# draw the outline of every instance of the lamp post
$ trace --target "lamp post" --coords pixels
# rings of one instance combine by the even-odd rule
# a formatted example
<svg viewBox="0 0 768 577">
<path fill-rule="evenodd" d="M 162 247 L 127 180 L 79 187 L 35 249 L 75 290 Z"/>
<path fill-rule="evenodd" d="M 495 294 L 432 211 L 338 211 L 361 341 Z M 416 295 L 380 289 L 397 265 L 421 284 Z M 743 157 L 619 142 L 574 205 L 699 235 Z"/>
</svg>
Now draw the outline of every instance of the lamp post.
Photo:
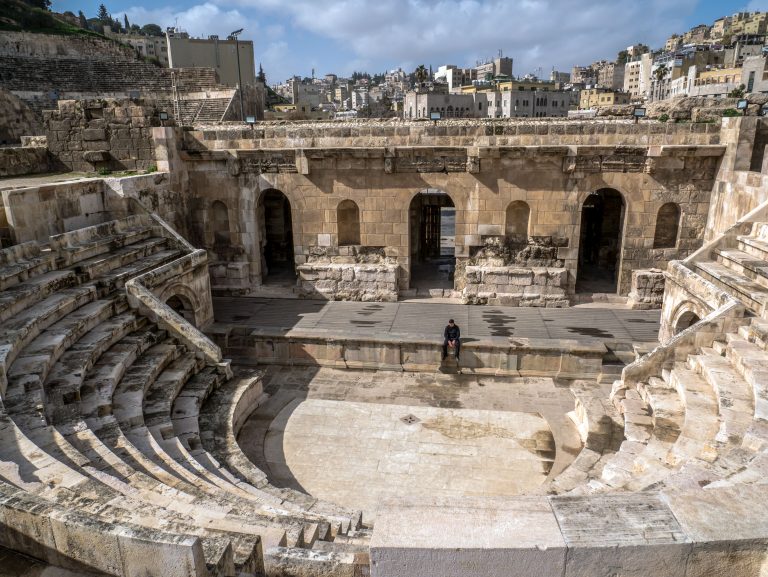
<svg viewBox="0 0 768 577">
<path fill-rule="evenodd" d="M 243 98 L 243 90 L 241 76 L 241 68 L 240 63 L 239 52 L 238 35 L 242 33 L 243 29 L 242 28 L 233 32 L 229 35 L 229 39 L 234 39 L 236 47 L 237 66 L 238 74 L 238 80 L 239 98 L 240 104 L 241 120 L 245 119 L 244 111 Z"/>
</svg>

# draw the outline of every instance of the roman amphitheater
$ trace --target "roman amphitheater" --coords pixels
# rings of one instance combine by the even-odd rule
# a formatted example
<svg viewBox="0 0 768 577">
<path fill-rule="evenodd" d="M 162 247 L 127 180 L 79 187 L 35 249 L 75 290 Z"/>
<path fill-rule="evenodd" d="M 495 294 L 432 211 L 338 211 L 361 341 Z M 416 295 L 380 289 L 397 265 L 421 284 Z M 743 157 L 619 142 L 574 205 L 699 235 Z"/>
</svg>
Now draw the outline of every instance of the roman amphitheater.
<svg viewBox="0 0 768 577">
<path fill-rule="evenodd" d="M 204 123 L 210 92 L 192 90 L 190 121 L 175 118 L 173 102 L 146 94 L 95 94 L 75 85 L 50 108 L 45 90 L 33 92 L 15 72 L 1 69 L 0 113 L 6 144 L 0 151 L 0 575 L 400 577 L 755 577 L 768 575 L 768 207 L 768 120 L 754 112 L 734 119 L 702 114 L 671 122 L 623 120 L 351 121 L 340 123 Z M 462 357 L 441 360 L 442 328 L 452 316 L 463 330 Z M 13 69 L 43 70 L 34 61 L 54 57 L 16 54 Z M 59 54 L 60 70 L 77 69 L 78 55 Z M 234 95 L 215 96 L 222 115 Z M 206 79 L 200 72 L 184 76 L 191 83 Z"/>
</svg>

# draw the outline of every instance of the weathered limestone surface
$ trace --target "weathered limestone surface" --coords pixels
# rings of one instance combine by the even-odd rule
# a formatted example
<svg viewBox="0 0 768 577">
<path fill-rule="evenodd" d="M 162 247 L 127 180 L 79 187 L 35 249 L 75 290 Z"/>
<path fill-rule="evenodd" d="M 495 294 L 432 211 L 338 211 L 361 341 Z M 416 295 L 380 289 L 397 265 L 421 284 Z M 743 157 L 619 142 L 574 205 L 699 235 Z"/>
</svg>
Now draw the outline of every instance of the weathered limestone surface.
<svg viewBox="0 0 768 577">
<path fill-rule="evenodd" d="M 42 126 L 39 120 L 31 109 L 20 99 L 3 88 L 0 88 L 0 145 L 14 144 L 18 144 L 23 136 L 42 135 Z"/>
<path fill-rule="evenodd" d="M 29 174 L 44 173 L 50 171 L 50 157 L 46 146 L 19 146 L 15 147 L 6 147 L 0 148 L 0 177 L 15 176 Z"/>
<path fill-rule="evenodd" d="M 466 285 L 462 292 L 463 300 L 468 304 L 492 304 L 518 306 L 564 307 L 569 305 L 568 293 L 567 272 L 566 268 L 520 268 L 513 266 L 503 267 L 481 266 L 466 266 Z"/>
<path fill-rule="evenodd" d="M 636 309 L 650 309 L 661 308 L 664 295 L 665 285 L 665 279 L 664 272 L 659 269 L 648 269 L 644 270 L 636 270 L 632 272 L 632 283 L 628 303 L 631 308 Z"/>
<path fill-rule="evenodd" d="M 724 147 L 719 146 L 719 128 L 713 125 L 637 124 L 594 122 L 513 122 L 451 121 L 435 128 L 422 123 L 353 123 L 349 125 L 264 125 L 252 130 L 221 128 L 164 135 L 162 157 L 170 159 L 202 211 L 193 224 L 194 236 L 215 252 L 213 224 L 202 217 L 216 200 L 227 205 L 231 243 L 244 251 L 228 262 L 248 262 L 249 283 L 256 287 L 264 277 L 262 255 L 264 227 L 261 200 L 266 190 L 275 189 L 285 194 L 291 206 L 295 265 L 307 264 L 317 248 L 339 247 L 338 205 L 351 199 L 360 209 L 360 245 L 383 248 L 387 256 L 397 260 L 399 291 L 410 288 L 414 245 L 409 206 L 416 194 L 429 188 L 446 192 L 456 209 L 456 291 L 465 289 L 464 269 L 490 236 L 505 236 L 506 209 L 512 202 L 523 201 L 530 207 L 529 238 L 557 238 L 555 259 L 567 272 L 567 293 L 573 293 L 577 276 L 582 205 L 591 193 L 608 187 L 619 191 L 624 201 L 624 213 L 618 274 L 620 294 L 629 293 L 632 269 L 662 267 L 670 260 L 687 256 L 701 245 L 713 182 Z M 658 210 L 667 202 L 677 203 L 682 215 L 674 248 L 653 248 Z"/>
<path fill-rule="evenodd" d="M 76 171 L 113 170 L 145 170 L 156 164 L 151 128 L 160 124 L 156 105 L 133 101 L 97 100 L 59 100 L 58 109 L 44 112 L 45 131 L 48 138 L 48 148 L 60 166 Z"/>
</svg>

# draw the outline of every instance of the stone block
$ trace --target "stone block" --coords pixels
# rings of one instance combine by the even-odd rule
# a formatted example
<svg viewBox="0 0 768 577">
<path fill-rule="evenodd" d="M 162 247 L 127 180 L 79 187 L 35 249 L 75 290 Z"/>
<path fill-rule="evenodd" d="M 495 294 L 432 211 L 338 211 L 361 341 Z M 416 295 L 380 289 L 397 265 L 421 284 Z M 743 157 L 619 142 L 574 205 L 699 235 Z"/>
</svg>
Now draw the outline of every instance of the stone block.
<svg viewBox="0 0 768 577">
<path fill-rule="evenodd" d="M 106 139 L 106 130 L 103 128 L 87 128 L 82 131 L 82 137 L 84 141 L 102 141 Z"/>
<path fill-rule="evenodd" d="M 489 499 L 485 500 L 468 498 L 459 503 L 431 506 L 427 504 L 384 508 L 379 512 L 371 543 L 371 577 L 526 577 L 531 575 L 554 576 L 564 574 L 566 549 L 552 511 L 545 498 Z"/>
<path fill-rule="evenodd" d="M 105 162 L 109 160 L 110 156 L 109 152 L 105 150 L 89 150 L 82 153 L 82 157 L 86 162 L 93 163 Z"/>
</svg>

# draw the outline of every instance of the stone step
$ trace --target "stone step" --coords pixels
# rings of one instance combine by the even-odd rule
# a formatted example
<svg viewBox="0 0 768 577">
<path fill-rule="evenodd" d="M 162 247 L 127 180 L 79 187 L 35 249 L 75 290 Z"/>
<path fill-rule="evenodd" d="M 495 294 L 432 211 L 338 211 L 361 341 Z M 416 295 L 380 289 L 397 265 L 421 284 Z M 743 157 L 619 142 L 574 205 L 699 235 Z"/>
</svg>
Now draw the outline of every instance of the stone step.
<svg viewBox="0 0 768 577">
<path fill-rule="evenodd" d="M 675 388 L 685 409 L 685 416 L 679 436 L 671 448 L 666 458 L 666 462 L 675 467 L 679 466 L 687 460 L 700 459 L 710 462 L 716 458 L 715 437 L 720 429 L 717 400 L 711 387 L 701 375 L 685 367 L 682 363 L 678 363 L 671 372 L 670 382 Z"/>
<path fill-rule="evenodd" d="M 48 297 L 30 309 L 26 309 L 3 323 L 3 332 L 0 336 L 0 365 L 2 369 L 3 379 L 0 383 L 0 399 L 4 396 L 7 383 L 5 379 L 5 372 L 15 359 L 20 350 L 47 328 L 65 317 L 71 312 L 95 299 L 96 295 L 95 288 L 88 286 L 84 286 L 61 290 Z"/>
<path fill-rule="evenodd" d="M 72 287 L 78 284 L 78 279 L 73 270 L 56 270 L 40 274 L 4 290 L 0 294 L 0 322 L 4 322 L 21 311 L 32 306 L 60 290 Z"/>
<path fill-rule="evenodd" d="M 111 271 L 147 257 L 157 252 L 168 248 L 168 239 L 161 237 L 152 237 L 145 240 L 136 242 L 122 248 L 87 259 L 80 261 L 72 267 L 77 274 L 88 280 L 93 280 Z"/>
<path fill-rule="evenodd" d="M 717 441 L 724 444 L 740 445 L 744 435 L 754 417 L 753 395 L 751 387 L 738 372 L 728 359 L 720 356 L 708 355 L 694 355 L 691 360 L 695 369 L 702 375 L 712 388 L 718 403 L 718 410 L 721 422 L 719 431 L 716 437 Z"/>
<path fill-rule="evenodd" d="M 82 261 L 113 252 L 123 247 L 136 243 L 147 240 L 153 236 L 153 227 L 145 225 L 118 232 L 114 231 L 110 234 L 95 237 L 87 241 L 76 242 L 59 247 L 60 267 L 73 265 Z M 56 237 L 51 237 L 52 246 L 55 241 Z"/>
<path fill-rule="evenodd" d="M 754 407 L 754 419 L 768 420 L 768 353 L 755 344 L 743 339 L 734 337 L 729 340 L 726 356 L 749 386 L 751 390 L 751 397 Z"/>
<path fill-rule="evenodd" d="M 0 292 L 31 278 L 55 269 L 55 259 L 53 253 L 47 250 L 42 250 L 36 240 L 16 245 L 0 250 Z"/>
<path fill-rule="evenodd" d="M 754 281 L 761 286 L 768 288 L 768 262 L 743 251 L 735 249 L 720 249 L 714 251 L 716 260 L 721 264 L 741 275 Z"/>
<path fill-rule="evenodd" d="M 52 368 L 44 384 L 45 392 L 46 415 L 49 423 L 60 424 L 79 417 L 79 409 L 80 391 L 87 373 L 106 351 L 129 334 L 148 325 L 148 320 L 143 317 L 137 318 L 134 312 L 128 312 L 109 319 L 97 326 L 66 351 Z"/>
<path fill-rule="evenodd" d="M 759 314 L 763 311 L 768 300 L 768 288 L 763 286 L 717 262 L 707 261 L 695 263 L 696 268 L 703 277 L 729 293 L 748 307 Z"/>
<path fill-rule="evenodd" d="M 768 241 L 768 222 L 754 222 L 752 228 L 752 236 L 762 240 Z"/>
<path fill-rule="evenodd" d="M 768 241 L 749 236 L 738 236 L 737 239 L 739 250 L 751 255 L 756 258 L 765 260 L 768 256 Z"/>
</svg>

